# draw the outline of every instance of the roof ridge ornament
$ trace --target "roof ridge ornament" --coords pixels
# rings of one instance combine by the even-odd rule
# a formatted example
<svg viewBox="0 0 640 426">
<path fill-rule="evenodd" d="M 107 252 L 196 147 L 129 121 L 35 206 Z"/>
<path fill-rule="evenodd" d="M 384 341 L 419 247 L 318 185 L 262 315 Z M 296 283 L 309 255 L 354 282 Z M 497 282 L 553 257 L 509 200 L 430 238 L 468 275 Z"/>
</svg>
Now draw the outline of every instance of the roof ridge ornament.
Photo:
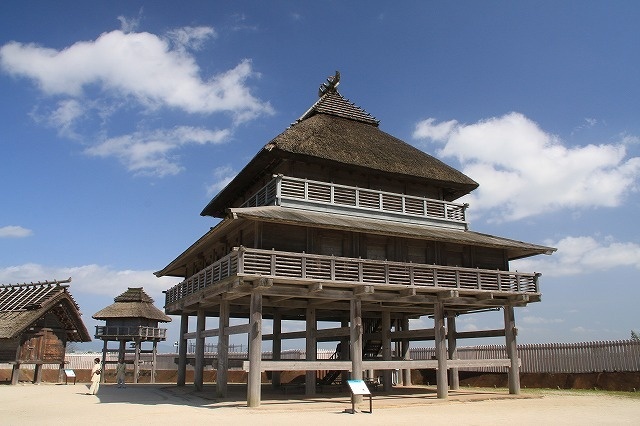
<svg viewBox="0 0 640 426">
<path fill-rule="evenodd" d="M 340 81 L 340 73 L 337 69 L 334 76 L 329 76 L 326 80 L 326 82 L 321 84 L 319 88 L 318 92 L 319 98 L 330 92 L 336 92 Z"/>
</svg>

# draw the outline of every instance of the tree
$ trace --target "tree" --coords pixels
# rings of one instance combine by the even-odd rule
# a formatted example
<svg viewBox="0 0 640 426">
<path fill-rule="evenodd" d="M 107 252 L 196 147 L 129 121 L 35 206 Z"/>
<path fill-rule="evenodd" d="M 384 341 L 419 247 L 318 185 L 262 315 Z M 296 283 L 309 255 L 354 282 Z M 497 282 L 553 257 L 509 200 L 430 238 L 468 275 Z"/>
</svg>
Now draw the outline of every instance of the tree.
<svg viewBox="0 0 640 426">
<path fill-rule="evenodd" d="M 640 342 L 640 334 L 636 332 L 633 330 L 631 330 L 631 340 L 638 342 Z"/>
</svg>

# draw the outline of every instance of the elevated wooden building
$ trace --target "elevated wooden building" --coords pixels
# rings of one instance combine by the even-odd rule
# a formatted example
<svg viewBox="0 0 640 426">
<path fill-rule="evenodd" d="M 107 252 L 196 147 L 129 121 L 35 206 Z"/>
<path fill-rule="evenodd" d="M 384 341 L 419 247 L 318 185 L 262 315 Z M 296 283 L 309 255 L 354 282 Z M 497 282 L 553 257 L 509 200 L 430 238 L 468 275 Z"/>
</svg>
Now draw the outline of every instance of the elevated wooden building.
<svg viewBox="0 0 640 426">
<path fill-rule="evenodd" d="M 377 370 L 382 375 L 384 389 L 391 390 L 391 370 L 403 370 L 403 383 L 410 383 L 409 369 L 437 368 L 438 397 L 446 398 L 449 385 L 447 370 L 451 371 L 451 387 L 457 387 L 457 368 L 480 365 L 510 367 L 510 392 L 519 393 L 514 308 L 541 300 L 537 273 L 509 271 L 510 260 L 554 252 L 553 248 L 470 231 L 466 218 L 467 205 L 454 202 L 479 186 L 476 182 L 443 162 L 380 130 L 378 120 L 342 96 L 338 91 L 339 72 L 320 87 L 320 99 L 285 131 L 270 141 L 204 209 L 200 215 L 223 219 L 156 275 L 183 277 L 184 281 L 166 291 L 165 313 L 181 316 L 178 383 L 184 385 L 187 339 L 196 340 L 195 385 L 201 388 L 205 338 L 218 338 L 217 390 L 220 395 L 226 394 L 229 335 L 249 333 L 248 388 L 247 405 L 259 406 L 261 371 L 273 371 L 273 384 L 279 385 L 279 371 L 306 370 L 306 395 L 316 392 L 316 370 L 331 371 L 318 382 L 329 383 L 343 371 L 355 379 L 363 378 L 363 371 Z M 456 339 L 505 335 L 510 359 L 468 361 L 456 360 Z M 455 317 L 489 309 L 504 309 L 504 329 L 457 333 Z M 294 362 L 279 359 L 283 339 L 305 338 L 307 360 Z M 435 340 L 437 360 L 407 360 L 410 341 Z M 317 343 L 325 341 L 341 342 L 334 359 L 316 361 Z M 305 321 L 305 332 L 282 333 L 282 320 Z M 426 316 L 433 318 L 433 328 L 409 330 L 409 320 Z M 273 360 L 261 360 L 263 340 L 272 340 Z M 219 327 L 205 330 L 206 317 L 219 317 Z M 273 334 L 262 334 L 262 320 L 273 320 Z M 248 318 L 247 324 L 229 326 L 229 318 Z M 189 330 L 189 316 L 196 316 L 196 330 Z"/>
<path fill-rule="evenodd" d="M 8 363 L 13 365 L 11 384 L 17 384 L 20 376 L 20 366 L 25 365 L 34 365 L 33 383 L 40 383 L 42 379 L 42 367 L 47 364 L 59 365 L 59 380 L 61 380 L 65 363 L 65 353 L 68 342 L 90 342 L 91 338 L 82 320 L 79 308 L 68 289 L 71 278 L 64 280 L 58 280 L 10 285 L 0 285 L 0 363 Z"/>
<path fill-rule="evenodd" d="M 141 354 L 146 352 L 152 354 L 150 382 L 155 384 L 157 346 L 158 342 L 166 340 L 166 328 L 159 328 L 159 322 L 169 322 L 173 320 L 153 305 L 153 299 L 140 287 L 130 288 L 115 298 L 114 303 L 95 313 L 92 318 L 106 321 L 105 326 L 96 326 L 95 338 L 104 340 L 102 358 L 103 372 L 108 352 L 118 352 L 118 359 L 126 359 L 126 353 L 133 352 L 133 379 L 134 383 L 138 382 L 140 366 Z M 110 349 L 108 342 L 117 342 L 119 347 Z M 151 343 L 151 349 L 144 349 L 142 345 Z M 130 342 L 133 347 L 128 350 L 126 344 Z"/>
</svg>

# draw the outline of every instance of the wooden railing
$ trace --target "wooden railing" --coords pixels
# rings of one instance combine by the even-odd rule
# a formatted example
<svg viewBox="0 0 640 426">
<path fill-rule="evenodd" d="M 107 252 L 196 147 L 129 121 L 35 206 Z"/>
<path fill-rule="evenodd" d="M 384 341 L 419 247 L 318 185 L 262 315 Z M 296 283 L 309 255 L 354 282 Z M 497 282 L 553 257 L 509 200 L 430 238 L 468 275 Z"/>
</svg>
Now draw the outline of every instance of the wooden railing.
<svg viewBox="0 0 640 426">
<path fill-rule="evenodd" d="M 342 185 L 326 182 L 275 175 L 271 181 L 247 200 L 241 207 L 253 207 L 271 205 L 287 205 L 289 202 L 299 206 L 300 202 L 329 207 L 333 207 L 340 211 L 354 209 L 361 213 L 378 216 L 382 213 L 412 220 L 421 220 L 428 219 L 437 221 L 457 227 L 466 225 L 465 211 L 468 205 L 453 203 L 441 200 L 419 197 Z"/>
<path fill-rule="evenodd" d="M 122 337 L 148 339 L 159 339 L 164 340 L 166 337 L 166 329 L 153 327 L 141 326 L 96 326 L 95 338 Z"/>
<path fill-rule="evenodd" d="M 410 286 L 419 286 L 454 289 L 484 290 L 498 292 L 538 293 L 538 274 L 484 269 L 455 267 L 341 257 L 236 247 L 226 256 L 166 291 L 166 305 L 171 304 L 216 282 L 234 275 L 245 276 L 249 275 L 317 281 L 328 281 L 373 284 L 392 284 Z"/>
</svg>

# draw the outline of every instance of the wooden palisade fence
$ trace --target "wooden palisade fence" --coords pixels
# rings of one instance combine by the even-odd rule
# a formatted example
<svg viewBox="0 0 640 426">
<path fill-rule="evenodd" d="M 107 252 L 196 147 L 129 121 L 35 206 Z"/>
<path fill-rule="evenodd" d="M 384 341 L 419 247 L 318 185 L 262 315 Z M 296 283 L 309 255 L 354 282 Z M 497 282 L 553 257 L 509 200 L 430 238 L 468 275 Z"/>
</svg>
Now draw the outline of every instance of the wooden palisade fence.
<svg viewBox="0 0 640 426">
<path fill-rule="evenodd" d="M 603 341 L 571 343 L 530 344 L 518 345 L 518 355 L 521 361 L 521 373 L 580 373 L 603 372 L 640 371 L 640 342 L 631 340 L 621 341 Z M 483 345 L 485 346 L 459 347 L 457 351 L 459 359 L 486 359 L 507 358 L 505 345 Z M 410 350 L 412 359 L 430 359 L 435 356 L 435 348 L 414 348 Z M 506 367 L 486 367 L 469 369 L 469 370 L 491 372 L 507 372 Z"/>
</svg>

